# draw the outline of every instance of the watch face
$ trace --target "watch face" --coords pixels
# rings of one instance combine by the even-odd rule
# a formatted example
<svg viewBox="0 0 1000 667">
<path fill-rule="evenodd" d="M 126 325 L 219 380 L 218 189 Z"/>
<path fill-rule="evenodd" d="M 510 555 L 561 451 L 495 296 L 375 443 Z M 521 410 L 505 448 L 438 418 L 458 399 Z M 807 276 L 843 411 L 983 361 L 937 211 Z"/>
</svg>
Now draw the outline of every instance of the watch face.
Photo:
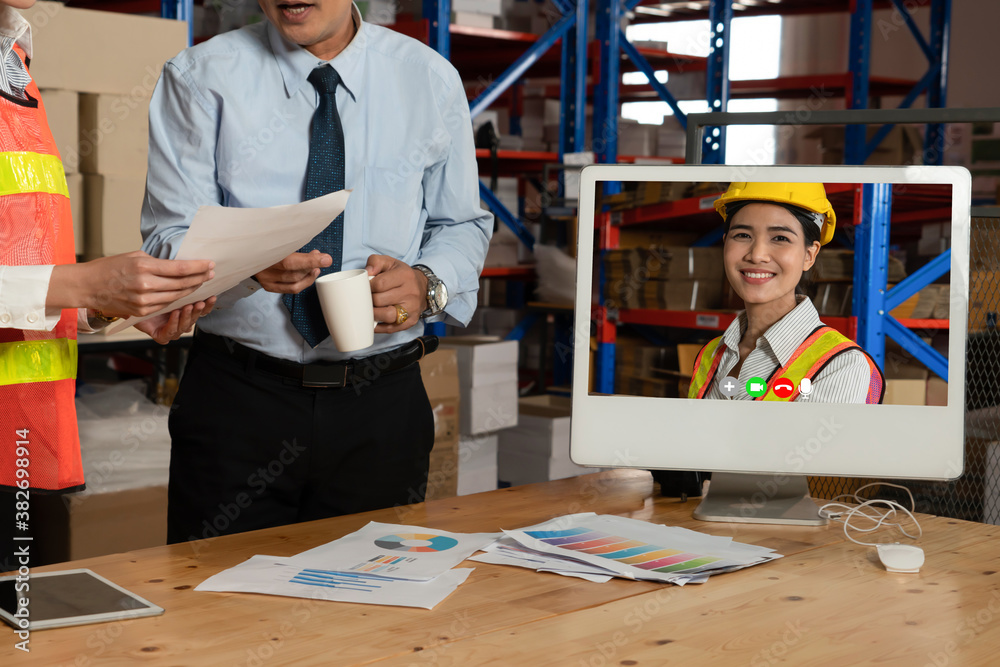
<svg viewBox="0 0 1000 667">
<path fill-rule="evenodd" d="M 447 304 L 448 298 L 448 294 L 447 289 L 444 283 L 439 281 L 435 290 L 434 301 L 434 306 L 435 310 L 443 310 Z"/>
</svg>

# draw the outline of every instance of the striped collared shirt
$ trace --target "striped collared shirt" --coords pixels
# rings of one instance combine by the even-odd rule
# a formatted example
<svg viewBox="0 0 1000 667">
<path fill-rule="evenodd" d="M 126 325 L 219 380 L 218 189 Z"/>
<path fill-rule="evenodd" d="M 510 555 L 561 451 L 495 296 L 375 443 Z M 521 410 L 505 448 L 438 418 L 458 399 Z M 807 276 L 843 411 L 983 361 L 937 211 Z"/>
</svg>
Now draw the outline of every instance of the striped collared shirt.
<svg viewBox="0 0 1000 667">
<path fill-rule="evenodd" d="M 748 355 L 741 368 L 737 380 L 738 386 L 743 387 L 750 378 L 759 377 L 766 380 L 778 369 L 786 365 L 800 344 L 822 323 L 814 306 L 808 298 L 797 296 L 798 305 L 757 339 L 755 349 Z M 813 379 L 813 388 L 809 396 L 799 396 L 796 401 L 832 403 L 866 403 L 871 371 L 864 353 L 854 349 L 835 356 Z M 722 343 L 722 357 L 712 386 L 705 397 L 711 399 L 726 400 L 719 387 L 739 361 L 739 344 L 747 325 L 747 315 L 743 310 L 725 331 Z M 739 391 L 734 400 L 754 400 L 746 392 Z"/>
<path fill-rule="evenodd" d="M 30 24 L 19 13 L 9 6 L 3 6 L 0 10 L 0 58 L 2 58 L 2 67 L 0 67 L 0 91 L 12 97 L 19 99 L 28 99 L 24 89 L 31 83 L 31 78 L 24 64 L 14 50 L 14 44 L 20 45 L 28 57 L 31 58 L 31 33 Z"/>
</svg>

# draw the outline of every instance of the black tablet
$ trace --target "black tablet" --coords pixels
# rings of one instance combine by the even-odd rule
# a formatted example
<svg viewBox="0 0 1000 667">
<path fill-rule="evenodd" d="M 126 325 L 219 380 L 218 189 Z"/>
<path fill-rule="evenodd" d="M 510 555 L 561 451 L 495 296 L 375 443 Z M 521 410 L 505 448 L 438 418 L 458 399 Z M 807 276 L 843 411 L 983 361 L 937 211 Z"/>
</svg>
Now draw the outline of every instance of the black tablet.
<svg viewBox="0 0 1000 667">
<path fill-rule="evenodd" d="M 0 618 L 18 630 L 36 630 L 135 618 L 162 614 L 164 610 L 87 569 L 75 569 L 63 571 L 38 573 L 28 577 L 15 575 L 0 578 Z"/>
</svg>

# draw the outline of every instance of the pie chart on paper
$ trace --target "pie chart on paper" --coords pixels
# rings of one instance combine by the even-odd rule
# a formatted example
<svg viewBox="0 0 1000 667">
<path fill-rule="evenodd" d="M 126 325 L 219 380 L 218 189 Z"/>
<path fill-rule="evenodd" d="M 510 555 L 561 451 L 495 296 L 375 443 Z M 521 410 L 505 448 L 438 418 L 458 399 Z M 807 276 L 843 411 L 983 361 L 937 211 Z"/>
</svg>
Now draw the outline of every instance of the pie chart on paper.
<svg viewBox="0 0 1000 667">
<path fill-rule="evenodd" d="M 447 550 L 457 545 L 458 541 L 454 538 L 432 534 L 398 533 L 378 538 L 373 542 L 377 547 L 385 549 L 415 552 L 439 552 Z"/>
</svg>

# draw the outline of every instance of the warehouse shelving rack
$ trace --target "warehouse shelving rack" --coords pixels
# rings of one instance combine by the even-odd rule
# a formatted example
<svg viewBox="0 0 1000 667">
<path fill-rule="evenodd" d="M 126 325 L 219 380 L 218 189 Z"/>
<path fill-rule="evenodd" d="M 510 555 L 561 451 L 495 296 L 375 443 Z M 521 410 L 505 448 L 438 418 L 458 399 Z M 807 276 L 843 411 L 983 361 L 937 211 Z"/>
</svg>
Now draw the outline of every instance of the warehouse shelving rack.
<svg viewBox="0 0 1000 667">
<path fill-rule="evenodd" d="M 884 336 L 888 332 L 911 354 L 938 375 L 947 378 L 947 360 L 887 312 L 948 271 L 950 252 L 893 289 L 891 298 L 886 290 L 884 261 L 880 266 L 877 259 L 888 252 L 888 215 L 891 193 L 883 187 L 873 191 L 870 186 L 861 196 L 865 213 L 857 241 L 861 244 L 855 259 L 856 287 L 852 317 L 832 323 L 873 352 L 877 362 L 884 364 Z M 870 77 L 870 54 L 874 0 L 853 0 L 849 6 L 843 2 L 786 2 L 752 10 L 755 15 L 783 13 L 782 4 L 792 14 L 851 10 L 851 25 L 847 74 L 824 75 L 819 83 L 835 91 L 843 90 L 848 107 L 858 113 L 867 108 L 871 94 L 904 95 L 900 108 L 906 110 L 924 93 L 929 107 L 945 106 L 951 0 L 931 0 L 931 36 L 925 40 L 902 0 L 877 4 L 894 7 L 929 61 L 928 71 L 918 82 Z M 725 113 L 726 103 L 734 86 L 744 96 L 760 96 L 753 93 L 800 96 L 818 82 L 810 77 L 785 77 L 768 81 L 729 82 L 727 69 L 732 0 L 704 0 L 699 3 L 684 3 L 680 15 L 662 18 L 709 19 L 711 47 L 707 83 L 710 113 L 685 115 L 672 103 L 676 119 L 687 132 L 686 163 L 721 164 L 724 160 L 725 128 L 746 115 Z M 603 393 L 613 392 L 617 323 L 654 324 L 668 322 L 694 324 L 696 328 L 718 328 L 724 316 L 681 313 L 658 315 L 650 311 L 619 312 L 613 321 L 604 305 L 594 306 L 597 341 L 596 390 Z M 620 26 L 620 0 L 601 0 L 597 33 L 602 44 L 601 62 L 615 63 L 620 49 L 633 59 Z M 845 164 L 862 164 L 893 127 L 889 118 L 868 142 L 865 125 L 849 124 L 845 137 Z M 607 134 L 617 134 L 617 114 L 611 115 L 618 87 L 602 86 L 595 102 L 595 129 L 601 117 Z M 930 115 L 928 120 L 924 154 L 929 164 L 941 164 L 944 136 L 941 121 Z M 596 219 L 600 254 L 618 247 L 618 231 L 610 216 L 599 214 Z M 775 124 L 794 124 L 803 122 L 794 114 L 778 112 L 771 114 Z M 626 0 L 626 9 L 641 11 L 655 0 Z M 813 124 L 839 124 L 851 122 L 834 119 L 819 123 L 816 111 L 808 119 Z M 906 324 L 923 328 L 941 328 L 941 323 L 920 321 Z M 614 144 L 602 156 L 602 162 L 614 162 Z M 700 239 L 701 245 L 709 245 L 719 238 L 718 233 Z M 651 84 L 655 81 L 652 70 L 639 66 Z M 599 293 L 604 294 L 605 282 L 601 261 Z M 711 327 L 698 327 L 699 323 L 716 323 Z"/>
</svg>

